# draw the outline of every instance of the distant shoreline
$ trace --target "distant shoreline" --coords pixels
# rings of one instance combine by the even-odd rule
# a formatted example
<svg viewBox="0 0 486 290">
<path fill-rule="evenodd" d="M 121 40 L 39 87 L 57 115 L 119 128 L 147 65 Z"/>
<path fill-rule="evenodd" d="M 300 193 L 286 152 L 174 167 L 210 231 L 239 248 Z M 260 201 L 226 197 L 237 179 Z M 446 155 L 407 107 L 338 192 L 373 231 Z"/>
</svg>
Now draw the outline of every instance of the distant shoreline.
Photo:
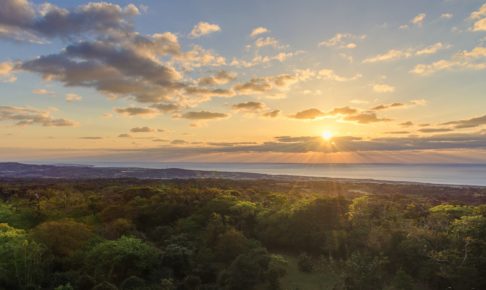
<svg viewBox="0 0 486 290">
<path fill-rule="evenodd" d="M 38 178 L 47 179 L 114 179 L 130 178 L 158 180 L 183 179 L 219 179 L 254 180 L 270 179 L 273 180 L 284 180 L 333 181 L 345 183 L 369 184 L 411 185 L 434 186 L 457 188 L 484 188 L 486 185 L 441 183 L 401 180 L 391 180 L 371 178 L 335 177 L 288 174 L 276 174 L 245 171 L 231 171 L 209 170 L 178 168 L 158 168 L 136 167 L 119 167 L 96 165 L 72 164 L 31 164 L 11 162 L 0 162 L 0 179 L 34 179 Z M 288 165 L 288 163 L 278 165 Z M 455 164 L 457 167 L 462 165 Z"/>
</svg>

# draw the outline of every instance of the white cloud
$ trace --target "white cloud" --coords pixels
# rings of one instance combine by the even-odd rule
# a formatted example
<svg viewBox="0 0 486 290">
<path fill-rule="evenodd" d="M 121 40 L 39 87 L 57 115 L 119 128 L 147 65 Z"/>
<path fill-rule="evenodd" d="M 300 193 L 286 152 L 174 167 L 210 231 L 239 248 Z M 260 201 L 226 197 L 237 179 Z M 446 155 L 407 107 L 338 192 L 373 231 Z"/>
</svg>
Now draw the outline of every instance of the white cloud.
<svg viewBox="0 0 486 290">
<path fill-rule="evenodd" d="M 196 25 L 195 25 L 191 32 L 189 36 L 192 38 L 196 38 L 216 32 L 221 31 L 221 27 L 216 24 L 212 24 L 207 22 L 200 22 Z"/>
<path fill-rule="evenodd" d="M 440 42 L 438 42 L 434 44 L 426 47 L 417 51 L 416 50 L 416 55 L 428 55 L 437 53 L 439 50 L 449 47 Z"/>
<path fill-rule="evenodd" d="M 395 87 L 384 83 L 379 83 L 381 84 L 374 84 L 373 87 L 372 86 L 374 92 L 381 93 L 390 93 L 395 91 Z"/>
<path fill-rule="evenodd" d="M 322 69 L 318 71 L 317 76 L 319 79 L 330 80 L 341 82 L 349 81 L 358 79 L 359 78 L 363 76 L 361 74 L 357 74 L 351 77 L 344 77 L 337 74 L 332 70 L 330 69 Z"/>
<path fill-rule="evenodd" d="M 32 90 L 33 95 L 34 94 L 41 95 L 52 95 L 56 94 L 52 91 L 50 91 L 46 89 L 36 89 Z"/>
<path fill-rule="evenodd" d="M 449 19 L 453 18 L 453 14 L 451 13 L 445 13 L 441 14 L 440 18 L 443 19 Z"/>
<path fill-rule="evenodd" d="M 270 32 L 271 31 L 264 27 L 258 27 L 254 29 L 253 29 L 251 33 L 250 34 L 251 37 L 255 37 L 262 34 Z"/>
<path fill-rule="evenodd" d="M 35 125 L 39 125 L 47 127 L 54 127 L 75 126 L 77 123 L 70 120 L 58 118 L 58 119 L 52 117 L 50 113 L 54 110 L 42 110 L 26 107 L 0 106 L 0 121 L 13 122 L 19 126 Z"/>
<path fill-rule="evenodd" d="M 486 69 L 486 61 L 484 60 L 486 57 L 486 47 L 476 47 L 469 51 L 463 51 L 456 54 L 450 59 L 445 59 L 439 60 L 430 64 L 419 64 L 414 67 L 410 72 L 411 73 L 424 76 L 425 75 L 429 75 L 435 73 L 439 71 L 450 70 L 482 70 Z"/>
<path fill-rule="evenodd" d="M 80 95 L 73 93 L 69 93 L 65 95 L 65 100 L 68 102 L 77 102 L 82 100 L 82 97 Z"/>
<path fill-rule="evenodd" d="M 279 43 L 277 39 L 272 37 L 266 37 L 262 38 L 258 38 L 255 42 L 255 46 L 259 48 L 267 46 L 277 47 Z"/>
<path fill-rule="evenodd" d="M 1 63 L 0 64 L 0 81 L 3 82 L 15 82 L 16 80 L 17 79 L 15 75 L 13 75 L 13 71 L 15 67 L 15 64 L 11 62 L 3 62 Z"/>
<path fill-rule="evenodd" d="M 476 11 L 472 12 L 470 16 L 471 19 L 475 20 L 474 24 L 472 28 L 473 31 L 486 31 L 486 3 L 485 3 Z"/>
<path fill-rule="evenodd" d="M 372 63 L 390 61 L 409 58 L 413 56 L 418 56 L 435 54 L 440 50 L 450 47 L 449 45 L 446 45 L 440 42 L 418 49 L 416 48 L 410 48 L 401 50 L 397 49 L 391 49 L 385 53 L 376 55 L 371 57 L 369 57 L 363 60 L 363 63 Z"/>
<path fill-rule="evenodd" d="M 389 61 L 398 59 L 407 58 L 413 55 L 413 52 L 409 50 L 404 50 L 392 49 L 382 54 L 380 54 L 367 58 L 363 60 L 363 63 L 371 63 Z"/>
<path fill-rule="evenodd" d="M 323 41 L 318 44 L 319 47 L 335 47 L 352 49 L 357 47 L 356 41 L 360 41 L 365 39 L 367 35 L 356 35 L 348 33 L 337 33 L 331 38 Z"/>
<path fill-rule="evenodd" d="M 425 13 L 421 13 L 417 15 L 416 15 L 410 22 L 415 25 L 418 26 L 422 26 L 424 21 L 426 17 L 426 15 Z"/>
</svg>

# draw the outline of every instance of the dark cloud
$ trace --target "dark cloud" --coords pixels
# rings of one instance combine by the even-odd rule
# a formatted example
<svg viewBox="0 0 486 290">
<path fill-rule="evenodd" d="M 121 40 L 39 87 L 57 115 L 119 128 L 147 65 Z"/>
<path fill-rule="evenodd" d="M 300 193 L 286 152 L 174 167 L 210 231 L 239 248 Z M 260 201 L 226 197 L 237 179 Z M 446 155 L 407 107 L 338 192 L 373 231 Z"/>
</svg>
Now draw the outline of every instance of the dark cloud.
<svg viewBox="0 0 486 290">
<path fill-rule="evenodd" d="M 224 118 L 228 116 L 227 114 L 214 112 L 204 111 L 190 111 L 192 112 L 187 112 L 181 115 L 181 118 L 193 120 L 202 120 L 219 119 Z"/>
<path fill-rule="evenodd" d="M 233 109 L 237 110 L 252 111 L 256 111 L 261 110 L 266 106 L 262 103 L 260 102 L 248 101 L 250 102 L 239 103 L 232 106 Z"/>
<path fill-rule="evenodd" d="M 230 82 L 236 79 L 236 74 L 225 71 L 220 71 L 215 74 L 215 75 L 207 77 L 200 78 L 197 83 L 201 86 L 207 86 L 222 85 Z"/>
<path fill-rule="evenodd" d="M 350 107 L 345 106 L 347 107 L 341 107 L 335 108 L 331 110 L 328 112 L 322 112 L 321 110 L 314 108 L 309 109 L 299 112 L 294 115 L 290 116 L 297 119 L 314 119 L 322 117 L 330 116 L 351 115 L 355 114 L 359 111 L 358 110 Z"/>
<path fill-rule="evenodd" d="M 177 104 L 169 103 L 158 103 L 160 104 L 155 104 L 151 106 L 151 107 L 155 108 L 161 112 L 165 112 L 163 113 L 169 112 L 176 111 L 180 109 L 180 108 Z"/>
<path fill-rule="evenodd" d="M 407 122 L 400 123 L 400 126 L 407 127 L 413 126 L 414 124 L 414 123 L 410 121 L 405 121 Z"/>
<path fill-rule="evenodd" d="M 276 118 L 280 113 L 282 111 L 278 110 L 272 110 L 274 111 L 270 111 L 263 114 L 264 117 L 272 118 Z"/>
<path fill-rule="evenodd" d="M 152 108 L 131 107 L 126 107 L 128 108 L 116 108 L 115 110 L 117 113 L 131 116 L 142 115 L 153 115 L 158 113 L 158 111 Z"/>
<path fill-rule="evenodd" d="M 338 108 L 335 108 L 326 114 L 331 115 L 349 115 L 354 114 L 358 112 L 358 110 L 353 108 L 347 107 L 342 107 Z"/>
<path fill-rule="evenodd" d="M 208 142 L 207 145 L 214 146 L 224 146 L 224 147 L 228 146 L 233 147 L 231 146 L 246 145 L 254 145 L 258 143 L 254 142 Z"/>
<path fill-rule="evenodd" d="M 316 108 L 313 108 L 298 112 L 290 117 L 298 119 L 314 119 L 325 116 L 325 113 Z"/>
<path fill-rule="evenodd" d="M 142 127 L 137 127 L 130 129 L 130 132 L 135 133 L 141 133 L 156 132 L 154 131 L 156 130 L 149 127 L 146 126 Z"/>
<path fill-rule="evenodd" d="M 399 151 L 416 151 L 450 149 L 486 149 L 486 134 L 450 134 L 430 136 L 414 136 L 366 139 L 349 136 L 334 137 L 332 142 L 324 141 L 321 137 L 315 136 L 303 136 L 299 137 L 285 136 L 278 137 L 271 141 L 258 144 L 214 144 L 210 146 L 187 146 L 181 147 L 163 146 L 159 148 L 147 149 L 135 149 L 113 155 L 116 158 L 123 158 L 124 154 L 131 157 L 137 154 L 138 158 L 144 158 L 152 160 L 157 160 L 161 158 L 168 158 L 196 156 L 207 154 L 222 153 L 266 153 L 270 152 L 277 153 L 305 153 L 310 152 L 323 153 L 346 152 L 376 152 Z M 177 143 L 188 145 L 184 142 L 173 140 Z"/>
<path fill-rule="evenodd" d="M 78 139 L 91 140 L 98 140 L 103 139 L 102 137 L 94 136 L 84 136 L 86 137 L 81 137 Z"/>
<path fill-rule="evenodd" d="M 125 134 L 119 134 L 118 137 L 121 138 L 131 138 L 132 136 L 128 134 L 124 133 Z"/>
<path fill-rule="evenodd" d="M 170 144 L 177 145 L 181 145 L 188 144 L 188 142 L 184 140 L 178 139 L 174 139 L 176 140 L 172 140 L 170 143 Z"/>
<path fill-rule="evenodd" d="M 353 121 L 362 124 L 391 121 L 391 119 L 378 117 L 374 112 L 364 112 L 354 115 L 349 115 L 344 118 L 345 120 L 349 121 Z"/>
<path fill-rule="evenodd" d="M 299 81 L 299 75 L 283 74 L 278 74 L 280 75 L 261 77 L 253 78 L 248 81 L 244 83 L 236 84 L 233 88 L 237 93 L 242 94 L 253 94 L 264 93 L 269 92 L 275 89 L 279 90 L 287 88 L 293 84 Z"/>
<path fill-rule="evenodd" d="M 376 111 L 379 110 L 383 110 L 392 108 L 403 107 L 406 105 L 402 103 L 391 103 L 393 104 L 381 105 L 377 106 L 371 109 L 372 110 Z"/>
<path fill-rule="evenodd" d="M 135 15 L 139 14 L 138 8 L 132 4 L 122 7 L 118 5 L 104 2 L 90 3 L 78 6 L 77 8 L 70 10 L 61 8 L 49 3 L 45 3 L 37 7 L 29 1 L 23 0 L 3 0 L 0 12 L 0 24 L 2 33 L 1 36 L 27 41 L 44 37 L 52 37 L 71 38 L 80 34 L 87 33 L 106 33 L 114 31 L 122 31 L 131 30 L 132 26 L 130 18 Z"/>
<path fill-rule="evenodd" d="M 76 123 L 70 120 L 59 118 L 53 118 L 50 112 L 31 108 L 23 107 L 4 106 L 0 106 L 0 121 L 14 122 L 15 124 L 20 126 L 31 125 L 41 125 L 47 127 L 57 127 L 74 126 Z"/>
<path fill-rule="evenodd" d="M 478 127 L 484 125 L 486 125 L 486 115 L 482 116 L 473 118 L 455 121 L 448 122 L 443 124 L 444 125 L 454 125 L 454 128 L 458 129 L 471 128 Z"/>
<path fill-rule="evenodd" d="M 186 52 L 182 51 L 176 35 L 169 32 L 146 35 L 133 31 L 132 16 L 139 14 L 138 8 L 131 4 L 124 7 L 104 2 L 84 4 L 73 9 L 63 9 L 51 4 L 44 4 L 37 6 L 22 0 L 6 0 L 0 12 L 0 38 L 3 32 L 11 30 L 18 34 L 20 32 L 32 37 L 54 38 L 59 37 L 71 44 L 60 52 L 42 56 L 16 65 L 16 70 L 22 70 L 40 74 L 46 79 L 59 81 L 66 86 L 92 87 L 110 98 L 128 97 L 142 103 L 152 103 L 162 112 L 176 111 L 181 106 L 193 106 L 215 97 L 229 97 L 234 95 L 233 90 L 213 87 L 207 89 L 207 85 L 222 85 L 234 79 L 236 75 L 225 71 L 220 71 L 208 78 L 202 78 L 199 85 L 189 77 L 184 77 L 183 72 L 199 67 L 221 65 L 225 63 L 224 59 L 196 45 Z M 280 83 L 280 79 L 276 77 L 275 82 Z"/>
<path fill-rule="evenodd" d="M 384 133 L 389 134 L 397 134 L 395 135 L 404 134 L 409 134 L 412 132 L 408 131 L 389 131 Z"/>
<path fill-rule="evenodd" d="M 418 131 L 424 133 L 434 133 L 445 132 L 449 132 L 453 131 L 452 129 L 448 128 L 423 128 L 418 130 Z"/>
</svg>

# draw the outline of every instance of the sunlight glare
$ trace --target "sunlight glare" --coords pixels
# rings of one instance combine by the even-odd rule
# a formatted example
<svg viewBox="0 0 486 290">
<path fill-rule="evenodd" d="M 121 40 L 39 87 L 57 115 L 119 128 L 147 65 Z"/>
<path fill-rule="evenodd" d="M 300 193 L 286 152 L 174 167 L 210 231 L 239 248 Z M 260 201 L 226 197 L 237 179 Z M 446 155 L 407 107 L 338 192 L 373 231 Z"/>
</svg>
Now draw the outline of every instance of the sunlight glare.
<svg viewBox="0 0 486 290">
<path fill-rule="evenodd" d="M 333 135 L 332 132 L 328 131 L 324 131 L 321 136 L 324 140 L 328 141 L 332 139 Z"/>
</svg>

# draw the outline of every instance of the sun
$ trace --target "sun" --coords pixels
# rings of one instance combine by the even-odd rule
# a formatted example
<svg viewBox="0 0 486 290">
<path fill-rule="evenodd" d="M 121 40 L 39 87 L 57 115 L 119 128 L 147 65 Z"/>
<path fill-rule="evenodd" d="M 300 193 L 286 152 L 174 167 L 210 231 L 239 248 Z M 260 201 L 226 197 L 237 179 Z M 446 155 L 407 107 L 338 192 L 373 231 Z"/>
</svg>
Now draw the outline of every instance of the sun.
<svg viewBox="0 0 486 290">
<path fill-rule="evenodd" d="M 324 131 L 321 135 L 322 138 L 327 141 L 331 140 L 333 137 L 333 133 L 330 131 Z"/>
</svg>

